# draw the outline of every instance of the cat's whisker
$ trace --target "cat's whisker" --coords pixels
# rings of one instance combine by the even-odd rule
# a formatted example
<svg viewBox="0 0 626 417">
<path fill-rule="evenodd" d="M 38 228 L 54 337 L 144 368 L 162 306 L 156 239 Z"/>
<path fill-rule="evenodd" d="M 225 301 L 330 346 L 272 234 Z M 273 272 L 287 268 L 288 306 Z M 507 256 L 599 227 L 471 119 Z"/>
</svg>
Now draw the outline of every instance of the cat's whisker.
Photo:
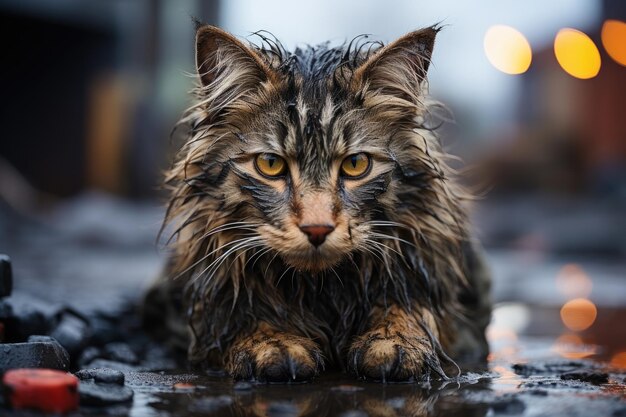
<svg viewBox="0 0 626 417">
<path fill-rule="evenodd" d="M 379 257 L 377 253 L 373 251 L 373 248 L 370 248 L 366 241 L 365 244 L 360 248 L 366 251 L 370 254 L 378 259 L 379 261 L 383 262 L 382 258 Z"/>
<path fill-rule="evenodd" d="M 404 229 L 410 231 L 414 231 L 414 227 L 401 223 L 393 221 L 368 221 L 363 223 L 364 226 L 367 226 L 373 229 L 378 227 L 393 228 L 399 228 Z"/>
<path fill-rule="evenodd" d="M 212 255 L 222 249 L 226 247 L 251 238 L 246 237 L 245 238 L 237 239 L 226 243 L 208 253 L 203 256 L 198 260 L 173 277 L 173 279 L 176 279 L 188 272 L 195 267 L 204 261 Z"/>
<path fill-rule="evenodd" d="M 253 270 L 255 267 L 255 266 L 259 260 L 260 260 L 262 256 L 258 256 L 253 263 L 251 267 Z M 267 250 L 263 252 L 263 255 L 268 252 L 270 252 L 274 249 L 272 248 L 268 248 Z"/>
<path fill-rule="evenodd" d="M 406 241 L 403 239 L 388 235 L 375 233 L 372 233 L 371 236 L 375 238 L 375 241 L 386 246 L 390 250 L 401 256 L 405 256 L 401 252 L 403 244 L 404 243 L 411 246 L 415 247 L 415 245 L 410 242 Z"/>
<path fill-rule="evenodd" d="M 237 227 L 232 227 L 226 228 L 209 233 L 204 235 L 199 238 L 203 240 L 209 237 L 218 233 L 221 233 L 232 230 L 239 230 L 247 232 L 248 233 L 239 233 L 242 235 L 254 235 L 258 234 L 256 228 L 254 227 L 243 227 L 239 226 Z"/>
<path fill-rule="evenodd" d="M 385 251 L 378 247 L 367 244 L 364 248 L 366 250 L 372 255 L 378 259 L 383 265 L 388 276 L 392 281 L 396 281 L 389 265 L 389 254 Z"/>
<path fill-rule="evenodd" d="M 366 239 L 371 243 L 378 246 L 379 245 L 393 252 L 399 256 L 402 257 L 404 257 L 404 255 L 395 249 L 381 242 L 374 240 L 370 239 Z"/>
<path fill-rule="evenodd" d="M 374 228 L 378 227 L 399 228 L 405 229 L 411 232 L 412 233 L 416 232 L 415 231 L 414 227 L 411 227 L 407 225 L 395 222 L 365 222 L 364 225 Z M 380 233 L 382 232 L 378 231 L 372 230 L 372 233 Z M 406 243 L 412 244 L 413 243 L 407 241 Z"/>
<path fill-rule="evenodd" d="M 262 276 L 266 277 L 269 269 L 272 263 L 278 255 L 278 253 L 277 251 L 273 257 L 272 257 L 267 266 L 264 272 L 264 275 Z"/>
<path fill-rule="evenodd" d="M 382 259 L 382 261 L 388 270 L 389 270 L 389 268 L 390 254 L 381 247 L 379 246 L 371 246 L 373 250 L 377 252 L 381 255 Z M 370 244 L 372 244 L 376 245 L 377 241 L 370 241 Z"/>
<path fill-rule="evenodd" d="M 216 233 L 222 232 L 228 230 L 236 229 L 245 230 L 253 230 L 255 231 L 257 227 L 263 225 L 259 223 L 239 222 L 232 222 L 221 225 L 214 228 L 205 233 L 200 239 L 204 239 Z"/>
<path fill-rule="evenodd" d="M 232 261 L 226 270 L 227 273 L 232 268 L 232 266 L 237 260 L 238 259 L 249 251 L 254 249 L 258 247 L 263 247 L 263 244 L 256 243 L 258 244 L 256 244 L 246 248 L 239 253 Z M 247 260 L 244 265 L 247 264 Z"/>
<path fill-rule="evenodd" d="M 416 245 L 415 244 L 411 242 L 396 236 L 380 233 L 376 232 L 372 232 L 371 235 L 377 237 L 384 239 L 388 239 L 400 242 L 405 243 L 411 246 L 416 247 Z"/>
<path fill-rule="evenodd" d="M 353 258 L 353 254 L 351 252 L 348 256 L 348 258 L 350 261 L 355 267 L 360 276 L 362 275 L 361 271 L 357 264 L 355 262 Z"/>
<path fill-rule="evenodd" d="M 252 222 L 241 220 L 238 221 L 230 222 L 219 225 L 207 231 L 207 233 L 208 233 L 212 232 L 221 228 L 232 226 L 240 225 L 249 226 L 259 226 L 262 224 L 257 222 Z"/>
<path fill-rule="evenodd" d="M 250 257 L 246 262 L 243 267 L 245 271 L 245 269 L 249 263 L 250 262 L 254 259 L 255 259 L 254 263 L 253 263 L 251 268 L 253 269 L 256 264 L 257 260 L 261 258 L 264 255 L 272 250 L 274 248 L 268 247 L 264 249 L 257 252 Z"/>
<path fill-rule="evenodd" d="M 342 280 L 334 268 L 335 267 L 330 267 L 330 269 L 335 275 L 338 279 L 342 286 L 343 288 L 344 286 L 344 284 Z"/>
<path fill-rule="evenodd" d="M 293 283 L 295 275 L 297 271 L 297 269 L 295 268 L 293 268 L 292 277 L 291 275 L 291 279 L 292 289 L 293 287 Z"/>
<path fill-rule="evenodd" d="M 219 256 L 204 269 L 191 280 L 195 280 L 199 279 L 203 275 L 209 271 L 215 264 L 219 262 L 221 264 L 225 258 L 235 251 L 244 247 L 249 244 L 264 239 L 260 236 L 256 236 L 252 237 L 238 240 L 240 243 L 237 244 L 228 249 L 228 250 Z M 212 254 L 216 251 L 221 249 L 233 242 L 230 242 L 213 251 Z"/>
<path fill-rule="evenodd" d="M 362 223 L 365 225 L 370 226 L 391 227 L 399 227 L 404 228 L 411 229 L 411 227 L 402 223 L 391 221 L 369 221 Z"/>
<path fill-rule="evenodd" d="M 383 263 L 388 274 L 390 279 L 394 280 L 394 276 L 389 265 L 389 254 L 385 251 L 379 246 L 370 246 L 372 250 L 374 250 L 379 253 L 382 257 L 382 259 L 379 258 Z M 370 245 L 375 244 L 373 245 L 380 244 L 380 243 L 370 239 L 366 239 L 366 242 L 370 244 Z M 387 248 L 390 249 L 384 245 L 381 244 L 382 246 Z"/>
<path fill-rule="evenodd" d="M 207 233 L 209 233 L 220 228 L 236 225 L 254 225 L 259 223 L 255 223 L 251 222 L 245 220 L 250 218 L 251 217 L 247 217 L 247 218 L 220 224 L 208 230 Z"/>
<path fill-rule="evenodd" d="M 289 270 L 293 268 L 294 270 L 296 269 L 291 266 L 288 266 L 285 270 L 281 275 L 275 285 L 277 287 L 279 286 L 281 281 L 284 276 Z"/>
<path fill-rule="evenodd" d="M 238 259 L 249 251 L 254 249 L 258 247 L 262 247 L 262 244 L 256 243 L 251 246 L 244 249 L 232 260 L 224 272 L 226 273 L 229 272 L 234 264 Z M 233 303 L 230 311 L 235 307 L 239 290 L 238 282 L 235 286 L 235 295 L 233 298 Z M 218 271 L 219 265 L 218 265 L 208 278 L 203 282 L 205 287 L 211 279 L 214 273 Z"/>
<path fill-rule="evenodd" d="M 203 279 L 203 286 L 206 286 L 211 280 L 220 267 L 228 258 L 228 254 L 224 253 L 215 260 L 220 262 L 209 270 L 209 267 L 203 271 L 201 275 L 207 273 L 209 274 L 207 278 Z M 229 271 L 231 266 L 237 258 L 237 257 L 241 255 L 247 251 L 256 247 L 264 246 L 258 242 L 251 245 L 238 248 L 235 250 L 243 250 L 228 267 L 225 272 Z M 197 277 L 198 280 L 201 277 Z"/>
<path fill-rule="evenodd" d="M 219 262 L 210 269 L 211 275 L 229 258 L 232 254 L 238 251 L 243 251 L 236 255 L 235 259 L 243 253 L 244 253 L 248 250 L 258 247 L 262 247 L 264 245 L 260 242 L 246 242 L 235 248 L 234 247 L 230 249 L 226 252 L 221 255 L 212 263 Z"/>
</svg>

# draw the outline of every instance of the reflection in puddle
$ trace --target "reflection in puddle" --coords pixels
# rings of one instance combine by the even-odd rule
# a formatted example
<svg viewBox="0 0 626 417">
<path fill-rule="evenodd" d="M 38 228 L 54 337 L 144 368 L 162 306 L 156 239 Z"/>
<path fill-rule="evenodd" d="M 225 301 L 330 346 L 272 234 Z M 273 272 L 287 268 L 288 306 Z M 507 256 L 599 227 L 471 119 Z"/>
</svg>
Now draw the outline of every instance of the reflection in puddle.
<svg viewBox="0 0 626 417">
<path fill-rule="evenodd" d="M 232 383 L 226 380 L 206 380 L 195 392 L 183 396 L 173 392 L 157 392 L 149 405 L 157 411 L 176 411 L 176 415 L 203 416 L 256 416 L 260 417 L 319 416 L 366 416 L 395 417 L 405 416 L 418 417 L 444 413 L 484 416 L 489 408 L 482 404 L 463 404 L 455 394 L 465 386 L 481 386 L 486 389 L 486 381 L 456 382 L 428 388 L 418 384 L 394 384 L 382 385 L 375 383 L 355 382 L 352 386 L 340 385 L 346 378 L 342 375 L 336 374 L 323 377 L 311 384 L 282 386 L 276 385 L 256 385 L 249 391 L 232 391 Z"/>
<path fill-rule="evenodd" d="M 591 280 L 580 265 L 576 264 L 566 264 L 558 271 L 556 278 L 557 291 L 569 299 L 578 298 L 587 298 L 591 294 L 593 286 Z"/>
<path fill-rule="evenodd" d="M 448 382 L 434 381 L 410 384 L 383 384 L 358 381 L 341 373 L 327 374 L 308 384 L 292 385 L 236 384 L 229 378 L 181 373 L 163 374 L 149 385 L 139 385 L 146 375 L 129 376 L 129 383 L 136 393 L 135 403 L 130 416 L 227 416 L 286 417 L 294 416 L 386 417 L 527 415 L 579 415 L 585 409 L 603 410 L 605 415 L 611 415 L 622 407 L 626 409 L 624 381 L 626 374 L 626 351 L 623 347 L 604 359 L 617 369 L 610 371 L 607 383 L 592 382 L 596 376 L 608 370 L 587 359 L 603 358 L 599 355 L 607 347 L 587 343 L 595 338 L 592 330 L 605 327 L 595 324 L 585 334 L 565 333 L 557 338 L 540 335 L 531 337 L 537 318 L 553 317 L 560 324 L 558 307 L 549 310 L 517 304 L 509 304 L 496 309 L 488 334 L 491 350 L 487 364 L 462 367 L 474 370 Z"/>
<path fill-rule="evenodd" d="M 579 335 L 566 333 L 557 338 L 552 348 L 553 351 L 563 357 L 569 359 L 581 359 L 589 357 L 596 354 L 598 351 L 598 347 L 594 345 L 584 344 L 582 339 Z"/>
<path fill-rule="evenodd" d="M 491 368 L 498 376 L 492 380 L 492 388 L 498 391 L 503 392 L 513 392 L 518 391 L 518 387 L 522 381 L 519 375 L 518 375 L 509 368 L 502 366 L 495 366 Z"/>
<path fill-rule="evenodd" d="M 613 367 L 626 370 L 626 351 L 622 351 L 617 353 L 612 356 L 610 363 Z"/>
</svg>

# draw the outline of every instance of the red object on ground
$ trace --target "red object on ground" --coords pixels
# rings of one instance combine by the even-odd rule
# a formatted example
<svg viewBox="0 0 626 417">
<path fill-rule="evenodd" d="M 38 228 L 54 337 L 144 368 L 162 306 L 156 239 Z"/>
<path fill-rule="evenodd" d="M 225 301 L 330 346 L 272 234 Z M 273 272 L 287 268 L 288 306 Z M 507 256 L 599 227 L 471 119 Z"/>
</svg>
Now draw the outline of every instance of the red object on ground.
<svg viewBox="0 0 626 417">
<path fill-rule="evenodd" d="M 3 382 L 6 398 L 11 406 L 15 409 L 35 409 L 49 413 L 65 413 L 77 409 L 79 404 L 78 379 L 74 375 L 61 371 L 46 369 L 15 369 L 6 372 L 3 378 Z"/>
</svg>

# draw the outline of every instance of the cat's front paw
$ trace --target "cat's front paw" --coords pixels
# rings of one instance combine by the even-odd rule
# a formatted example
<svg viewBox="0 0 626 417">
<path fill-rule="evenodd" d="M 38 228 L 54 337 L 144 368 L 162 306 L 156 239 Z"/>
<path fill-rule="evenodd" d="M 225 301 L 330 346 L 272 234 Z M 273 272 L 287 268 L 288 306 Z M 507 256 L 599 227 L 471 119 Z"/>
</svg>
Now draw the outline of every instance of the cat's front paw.
<svg viewBox="0 0 626 417">
<path fill-rule="evenodd" d="M 323 367 L 321 352 L 314 342 L 308 339 L 288 334 L 276 333 L 270 336 L 253 336 L 239 341 L 231 350 L 228 361 L 227 368 L 231 375 L 237 380 L 256 380 L 262 382 L 304 382 L 313 379 Z"/>
<path fill-rule="evenodd" d="M 417 335 L 403 335 L 397 332 L 390 333 L 382 329 L 376 329 L 368 332 L 358 338 L 351 346 L 348 357 L 348 367 L 359 378 L 385 382 L 401 382 L 416 379 L 428 372 L 428 361 L 438 361 L 437 356 L 433 350 L 428 338 Z"/>
</svg>

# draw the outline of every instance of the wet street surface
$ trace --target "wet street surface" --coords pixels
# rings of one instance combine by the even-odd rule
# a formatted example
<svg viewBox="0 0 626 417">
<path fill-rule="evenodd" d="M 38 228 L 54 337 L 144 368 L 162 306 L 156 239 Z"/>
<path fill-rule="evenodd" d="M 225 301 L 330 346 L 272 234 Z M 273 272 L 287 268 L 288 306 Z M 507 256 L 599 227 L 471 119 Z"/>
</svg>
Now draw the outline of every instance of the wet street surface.
<svg viewBox="0 0 626 417">
<path fill-rule="evenodd" d="M 270 385 L 233 381 L 227 376 L 187 370 L 183 360 L 157 344 L 142 332 L 137 306 L 142 293 L 160 269 L 164 256 L 154 249 L 154 240 L 162 212 L 158 205 L 132 205 L 95 195 L 68 203 L 43 219 L 26 219 L 9 212 L 0 213 L 0 252 L 12 256 L 14 285 L 11 296 L 3 298 L 7 290 L 0 294 L 0 317 L 14 317 L 4 323 L 4 343 L 0 343 L 0 374 L 4 362 L 26 360 L 34 349 L 47 359 L 46 366 L 71 371 L 79 378 L 80 409 L 67 415 L 102 416 L 331 416 L 626 416 L 626 261 L 619 257 L 607 258 L 568 250 L 556 255 L 545 246 L 559 247 L 558 240 L 543 238 L 532 232 L 518 240 L 520 248 L 488 247 L 488 258 L 494 272 L 494 295 L 497 306 L 488 333 L 491 349 L 487 364 L 464 364 L 463 373 L 446 381 L 432 380 L 399 385 L 360 381 L 342 373 L 326 373 L 308 384 Z M 12 411 L 5 402 L 0 404 L 0 416 L 35 416 L 35 411 Z M 30 335 L 49 335 L 53 338 L 34 338 Z M 57 347 L 58 343 L 68 353 L 67 358 Z"/>
<path fill-rule="evenodd" d="M 385 384 L 358 382 L 339 374 L 326 375 L 309 384 L 289 386 L 238 384 L 219 378 L 184 375 L 160 375 L 136 373 L 129 373 L 129 385 L 135 390 L 136 396 L 131 415 L 160 415 L 289 416 L 420 416 L 435 415 L 448 416 L 519 415 L 536 416 L 557 415 L 570 416 L 609 415 L 620 416 L 626 413 L 624 374 L 611 374 L 600 384 L 584 381 L 580 374 L 606 375 L 601 370 L 580 362 L 559 362 L 542 362 L 550 371 L 530 372 L 525 376 L 517 374 L 505 366 L 493 366 L 491 372 L 465 374 L 453 381 L 416 384 Z M 580 372 L 574 379 L 564 379 L 564 375 Z"/>
<path fill-rule="evenodd" d="M 110 393 L 103 395 L 95 392 L 96 401 L 91 398 L 84 402 L 82 391 L 80 411 L 69 415 L 190 416 L 402 416 L 482 416 L 491 415 L 514 416 L 626 416 L 626 371 L 591 360 L 569 360 L 557 354 L 558 349 L 569 349 L 573 356 L 582 346 L 556 346 L 547 340 L 528 339 L 514 340 L 505 338 L 496 342 L 487 370 L 464 373 L 447 381 L 436 381 L 400 384 L 386 384 L 358 381 L 347 375 L 337 373 L 325 374 L 308 384 L 276 385 L 235 382 L 226 376 L 210 375 L 172 369 L 173 364 L 153 352 L 142 352 L 151 358 L 133 364 L 111 360 L 96 359 L 86 367 L 108 367 L 103 380 L 79 374 L 82 385 L 99 385 Z M 4 410 L 2 415 L 15 416 L 37 414 Z M 133 396 L 116 400 L 123 388 Z M 122 384 L 116 375 L 124 375 Z"/>
</svg>

